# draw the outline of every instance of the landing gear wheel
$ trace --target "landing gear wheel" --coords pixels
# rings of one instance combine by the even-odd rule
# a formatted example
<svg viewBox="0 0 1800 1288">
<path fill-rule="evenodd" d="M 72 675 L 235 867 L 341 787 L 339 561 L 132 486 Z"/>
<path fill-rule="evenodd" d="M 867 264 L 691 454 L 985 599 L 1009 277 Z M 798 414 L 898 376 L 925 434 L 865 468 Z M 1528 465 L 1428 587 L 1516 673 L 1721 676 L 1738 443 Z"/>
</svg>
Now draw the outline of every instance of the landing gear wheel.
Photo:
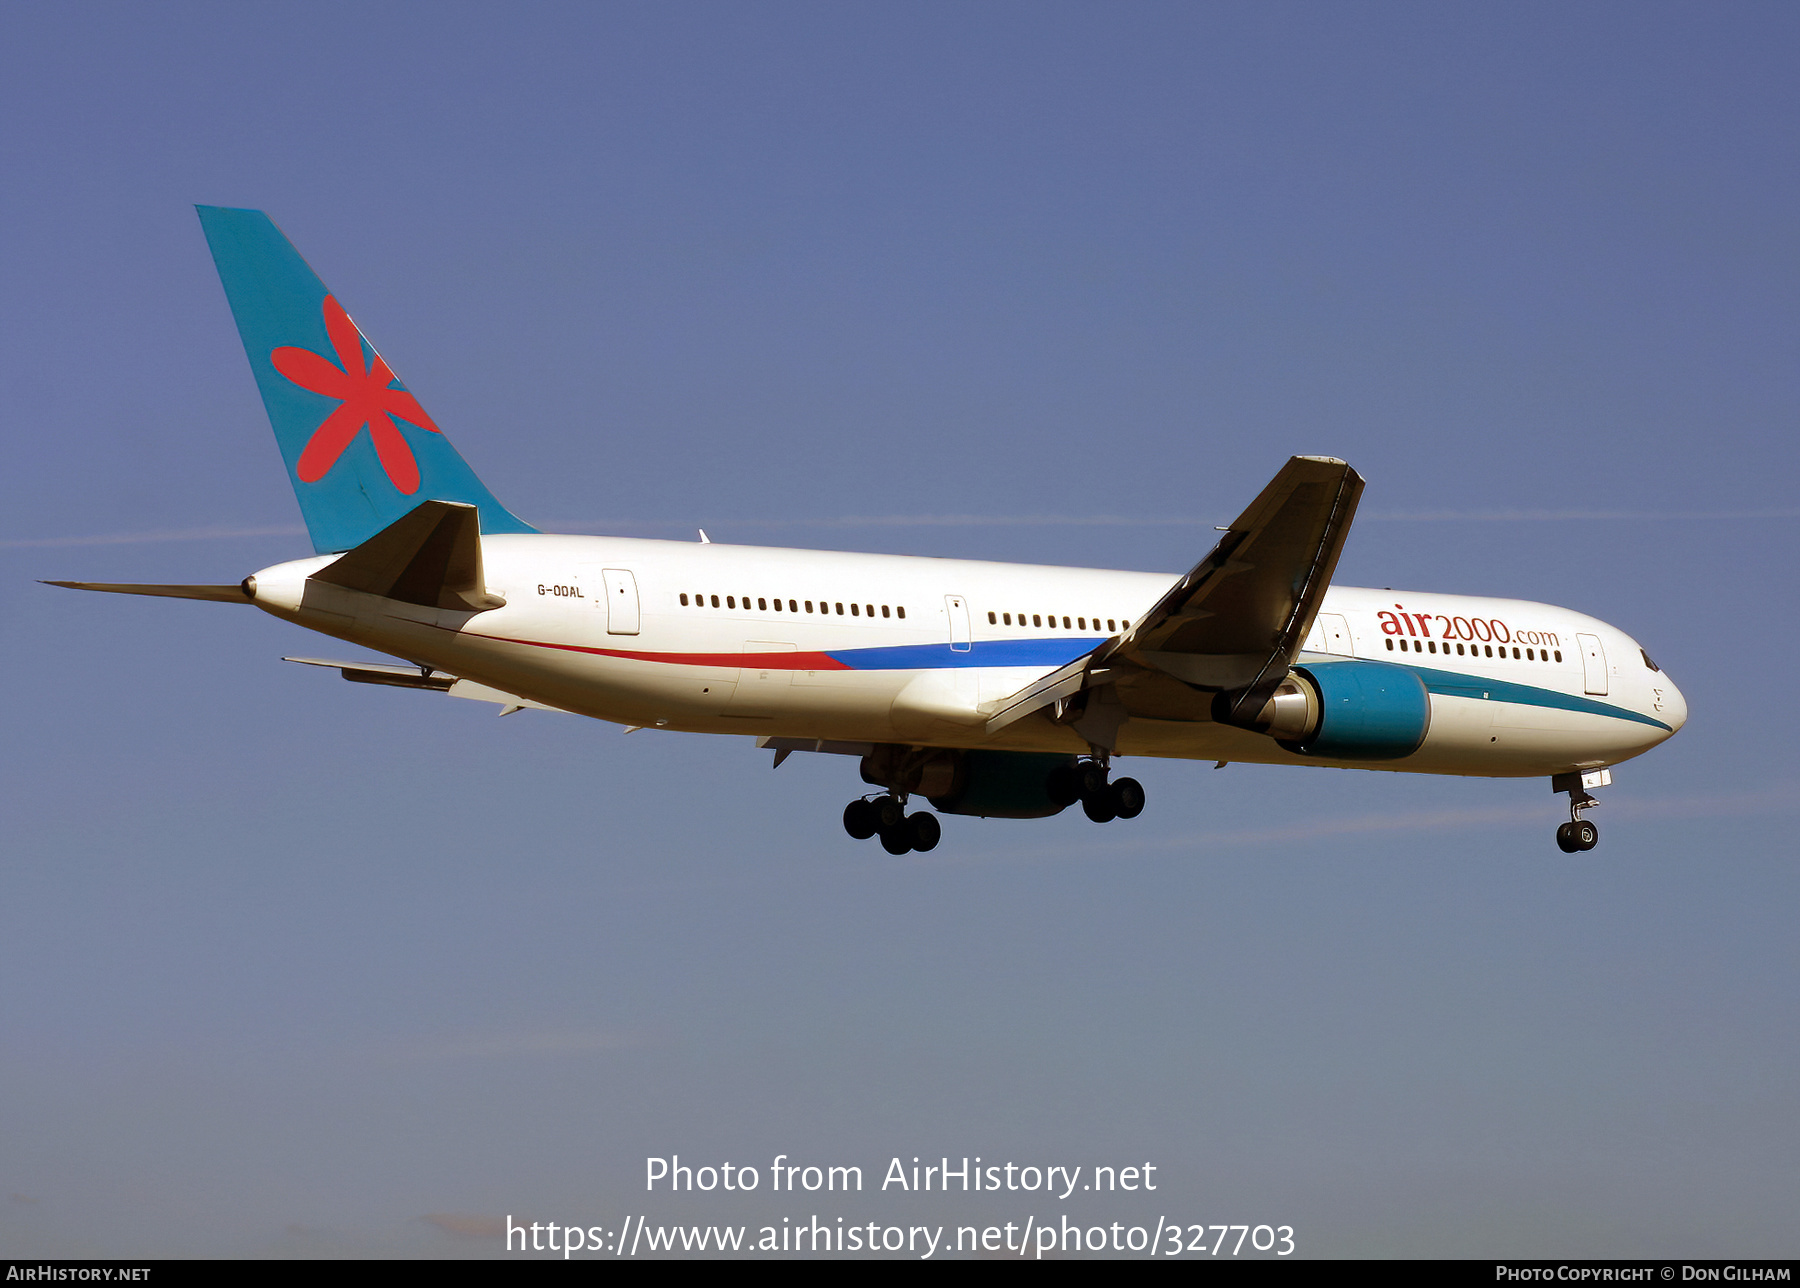
<svg viewBox="0 0 1800 1288">
<path fill-rule="evenodd" d="M 1142 812 L 1145 804 L 1145 794 L 1140 782 L 1127 776 L 1112 783 L 1110 789 L 1111 802 L 1117 817 L 1121 819 L 1133 819 Z"/>
<path fill-rule="evenodd" d="M 1083 811 L 1090 820 L 1097 823 L 1110 822 L 1119 815 L 1110 788 L 1103 788 L 1100 792 L 1083 796 L 1082 802 Z"/>
<path fill-rule="evenodd" d="M 930 813 L 921 811 L 908 816 L 904 823 L 912 851 L 927 852 L 936 847 L 941 837 L 941 826 L 936 816 Z"/>
<path fill-rule="evenodd" d="M 1574 835 L 1575 823 L 1567 822 L 1560 825 L 1556 830 L 1556 842 L 1559 849 L 1565 853 L 1575 853 L 1581 848 L 1577 842 Z"/>
<path fill-rule="evenodd" d="M 1580 851 L 1592 850 L 1597 844 L 1599 835 L 1597 826 L 1592 822 L 1585 820 L 1579 820 L 1571 825 L 1575 848 Z"/>
<path fill-rule="evenodd" d="M 849 803 L 843 813 L 843 826 L 850 837 L 857 840 L 865 840 L 875 835 L 879 827 L 875 809 L 869 801 L 860 798 Z"/>
<path fill-rule="evenodd" d="M 1077 780 L 1080 787 L 1080 794 L 1084 799 L 1099 796 L 1107 790 L 1108 769 L 1096 761 L 1083 761 L 1076 766 Z"/>
<path fill-rule="evenodd" d="M 908 853 L 913 847 L 909 828 L 902 826 L 882 829 L 879 834 L 882 847 L 890 854 L 898 856 Z"/>
<path fill-rule="evenodd" d="M 898 828 L 904 820 L 904 806 L 894 795 L 884 795 L 875 799 L 871 804 L 879 829 L 885 831 Z"/>
</svg>

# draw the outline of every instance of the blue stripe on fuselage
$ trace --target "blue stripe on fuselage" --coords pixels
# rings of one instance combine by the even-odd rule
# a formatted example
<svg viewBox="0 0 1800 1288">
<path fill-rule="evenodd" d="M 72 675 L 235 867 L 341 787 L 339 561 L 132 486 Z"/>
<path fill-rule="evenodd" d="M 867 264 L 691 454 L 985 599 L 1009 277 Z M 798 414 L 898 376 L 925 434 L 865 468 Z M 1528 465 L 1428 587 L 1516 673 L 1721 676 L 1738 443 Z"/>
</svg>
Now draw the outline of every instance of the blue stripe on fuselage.
<svg viewBox="0 0 1800 1288">
<path fill-rule="evenodd" d="M 1431 693 L 1543 707 L 1611 717 L 1641 723 L 1672 732 L 1670 725 L 1629 709 L 1548 689 L 1478 676 L 1419 667 L 1408 667 L 1418 673 Z"/>
<path fill-rule="evenodd" d="M 1057 667 L 1067 664 L 1107 642 L 1105 638 L 1056 638 L 975 641 L 968 650 L 954 650 L 948 643 L 826 650 L 827 654 L 852 670 L 919 670 L 992 667 Z M 1419 675 L 1431 693 L 1572 711 L 1621 719 L 1671 731 L 1667 724 L 1624 707 L 1535 686 L 1463 673 L 1408 666 Z M 1311 665 L 1330 664 L 1322 659 Z"/>
<path fill-rule="evenodd" d="M 1106 638 L 1057 638 L 976 641 L 967 650 L 956 650 L 949 643 L 827 650 L 828 655 L 853 670 L 923 670 L 953 668 L 1058 667 L 1075 660 L 1106 642 Z"/>
</svg>

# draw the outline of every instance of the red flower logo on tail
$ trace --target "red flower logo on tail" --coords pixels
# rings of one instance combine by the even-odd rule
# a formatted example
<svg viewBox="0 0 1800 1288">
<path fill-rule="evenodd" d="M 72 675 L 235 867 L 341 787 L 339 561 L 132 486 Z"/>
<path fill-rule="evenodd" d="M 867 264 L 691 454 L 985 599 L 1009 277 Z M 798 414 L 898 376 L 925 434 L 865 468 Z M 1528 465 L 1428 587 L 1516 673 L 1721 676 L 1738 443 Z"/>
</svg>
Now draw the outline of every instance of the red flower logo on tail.
<svg viewBox="0 0 1800 1288">
<path fill-rule="evenodd" d="M 378 355 L 365 367 L 360 333 L 333 295 L 324 298 L 323 312 L 326 329 L 341 366 L 314 352 L 289 345 L 274 349 L 270 356 L 275 369 L 297 386 L 342 402 L 317 428 L 299 457 L 296 473 L 303 482 L 317 482 L 325 476 L 363 427 L 367 426 L 383 469 L 400 493 L 411 495 L 420 487 L 420 474 L 414 455 L 390 413 L 434 433 L 442 433 L 410 392 L 391 387 L 396 377 Z"/>
</svg>

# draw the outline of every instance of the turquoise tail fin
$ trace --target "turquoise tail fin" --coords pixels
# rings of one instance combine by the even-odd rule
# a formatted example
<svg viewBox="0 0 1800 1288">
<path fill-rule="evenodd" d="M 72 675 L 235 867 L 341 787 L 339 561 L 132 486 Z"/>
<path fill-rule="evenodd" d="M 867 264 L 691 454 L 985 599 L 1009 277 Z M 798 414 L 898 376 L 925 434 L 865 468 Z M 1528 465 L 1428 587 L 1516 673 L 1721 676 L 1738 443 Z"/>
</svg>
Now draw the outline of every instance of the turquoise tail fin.
<svg viewBox="0 0 1800 1288">
<path fill-rule="evenodd" d="M 362 543 L 426 499 L 475 505 L 482 533 L 527 533 L 537 531 L 514 516 L 484 486 L 281 231 L 262 211 L 199 206 L 198 213 L 316 552 L 341 552 Z"/>
</svg>

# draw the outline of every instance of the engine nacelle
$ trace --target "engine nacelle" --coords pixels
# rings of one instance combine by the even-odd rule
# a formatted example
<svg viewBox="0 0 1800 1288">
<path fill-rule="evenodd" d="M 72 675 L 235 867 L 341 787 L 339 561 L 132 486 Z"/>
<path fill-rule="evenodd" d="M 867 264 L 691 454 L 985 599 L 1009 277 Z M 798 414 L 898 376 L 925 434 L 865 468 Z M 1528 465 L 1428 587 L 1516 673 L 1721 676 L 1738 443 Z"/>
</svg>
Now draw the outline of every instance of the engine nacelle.
<svg viewBox="0 0 1800 1288">
<path fill-rule="evenodd" d="M 1268 735 L 1287 751 L 1336 760 L 1397 760 L 1413 754 L 1424 741 L 1430 724 L 1430 693 L 1417 673 L 1405 667 L 1374 661 L 1348 660 L 1294 668 L 1259 712 L 1251 720 L 1231 719 L 1232 693 L 1220 693 L 1214 701 L 1214 719 Z"/>
<path fill-rule="evenodd" d="M 1414 753 L 1424 742 L 1429 728 L 1431 711 L 1429 692 L 1421 677 L 1409 668 L 1379 662 L 1358 660 L 1317 664 L 1294 668 L 1293 675 L 1309 685 L 1317 699 L 1318 714 L 1315 726 L 1300 736 L 1272 729 L 1283 748 L 1301 754 L 1336 760 L 1399 760 Z"/>
</svg>

